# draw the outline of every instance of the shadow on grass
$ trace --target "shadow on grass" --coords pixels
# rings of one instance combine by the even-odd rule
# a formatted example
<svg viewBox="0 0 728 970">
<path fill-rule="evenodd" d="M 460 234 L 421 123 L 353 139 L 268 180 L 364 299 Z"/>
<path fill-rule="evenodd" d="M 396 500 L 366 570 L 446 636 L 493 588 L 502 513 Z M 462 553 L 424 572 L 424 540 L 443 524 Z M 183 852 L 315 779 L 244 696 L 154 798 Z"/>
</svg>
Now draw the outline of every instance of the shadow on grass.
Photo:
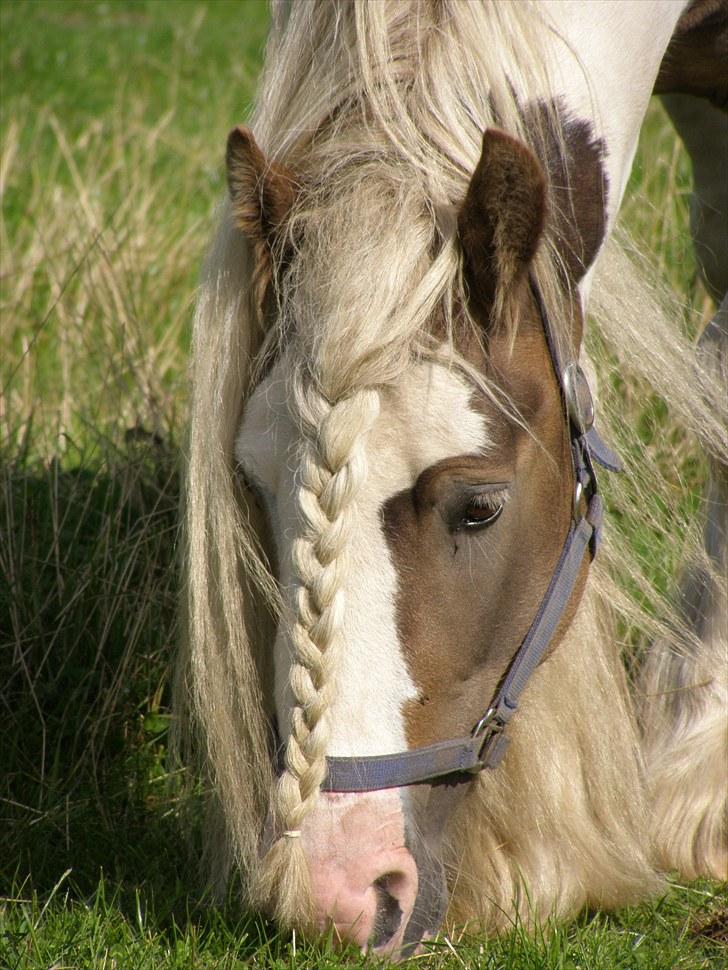
<svg viewBox="0 0 728 970">
<path fill-rule="evenodd" d="M 194 854 L 184 843 L 177 813 L 182 786 L 168 770 L 165 747 L 169 722 L 169 675 L 175 647 L 178 570 L 179 451 L 147 435 L 134 433 L 119 451 L 105 443 L 91 455 L 71 454 L 45 465 L 17 455 L 2 461 L 0 495 L 0 715 L 3 724 L 0 757 L 0 894 L 48 895 L 62 880 L 71 897 L 86 901 L 97 893 L 101 874 L 122 908 L 132 911 L 143 891 L 146 910 L 160 926 L 188 913 L 200 896 Z"/>
<path fill-rule="evenodd" d="M 302 948 L 261 917 L 243 911 L 234 885 L 223 905 L 206 895 L 197 864 L 201 806 L 169 764 L 167 746 L 170 719 L 170 676 L 176 647 L 179 564 L 180 450 L 136 428 L 118 449 L 105 440 L 91 453 L 66 455 L 47 464 L 30 458 L 17 445 L 12 455 L 0 456 L 0 774 L 0 964 L 5 944 L 19 969 L 52 965 L 97 966 L 113 956 L 119 966 L 190 966 L 200 952 L 220 967 L 290 965 L 291 951 L 299 967 L 339 966 L 342 958 L 325 939 Z"/>
</svg>

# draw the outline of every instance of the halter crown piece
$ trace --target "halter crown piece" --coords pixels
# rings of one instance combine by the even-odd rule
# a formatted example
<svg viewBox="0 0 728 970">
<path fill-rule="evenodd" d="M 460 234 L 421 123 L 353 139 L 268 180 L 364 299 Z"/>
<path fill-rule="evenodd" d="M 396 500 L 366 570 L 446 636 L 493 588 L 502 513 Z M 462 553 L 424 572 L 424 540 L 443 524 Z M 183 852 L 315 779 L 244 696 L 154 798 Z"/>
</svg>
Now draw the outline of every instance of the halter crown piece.
<svg viewBox="0 0 728 970">
<path fill-rule="evenodd" d="M 561 391 L 563 407 L 569 426 L 574 484 L 572 522 L 550 582 L 529 629 L 511 662 L 503 681 L 485 712 L 467 736 L 435 743 L 428 746 L 382 756 L 327 757 L 327 774 L 320 788 L 329 792 L 362 792 L 432 782 L 445 779 L 453 783 L 470 781 L 473 774 L 497 767 L 503 759 L 509 740 L 505 730 L 518 705 L 518 700 L 529 679 L 541 661 L 570 599 L 586 553 L 593 559 L 596 554 L 601 532 L 603 505 L 598 493 L 594 461 L 609 471 L 622 471 L 620 459 L 602 440 L 594 425 L 595 412 L 593 399 L 586 376 L 575 359 L 562 366 L 542 296 L 532 277 L 529 284 L 537 304 L 552 363 Z M 586 502 L 586 514 L 581 513 Z"/>
</svg>

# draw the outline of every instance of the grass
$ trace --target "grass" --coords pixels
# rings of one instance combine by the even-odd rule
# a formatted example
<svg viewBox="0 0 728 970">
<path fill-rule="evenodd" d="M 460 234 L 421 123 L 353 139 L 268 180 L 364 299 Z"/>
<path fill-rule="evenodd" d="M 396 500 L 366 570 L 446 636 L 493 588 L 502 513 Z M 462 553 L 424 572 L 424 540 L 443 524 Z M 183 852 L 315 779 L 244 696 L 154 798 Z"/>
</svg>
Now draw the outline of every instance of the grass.
<svg viewBox="0 0 728 970">
<path fill-rule="evenodd" d="M 245 117 L 260 66 L 267 14 L 259 2 L 15 2 L 2 0 L 0 58 L 2 86 L 0 343 L 0 968 L 301 967 L 362 966 L 362 957 L 335 954 L 324 944 L 302 946 L 230 903 L 215 908 L 201 896 L 195 873 L 195 805 L 184 802 L 166 759 L 170 662 L 175 644 L 176 562 L 180 459 L 184 438 L 188 328 L 196 277 L 222 187 L 222 155 L 226 130 Z M 727 906 L 719 886 L 677 886 L 662 900 L 611 916 L 595 913 L 531 939 L 518 928 L 500 941 L 438 939 L 415 965 L 448 968 L 695 968 L 727 965 L 719 940 Z M 653 110 L 631 182 L 643 199 L 626 204 L 626 217 L 641 243 L 657 252 L 662 273 L 681 296 L 693 321 L 709 312 L 686 241 L 689 165 L 660 111 Z M 654 423 L 668 420 L 655 402 L 656 418 L 633 402 L 648 440 Z M 699 485 L 699 462 L 688 483 Z"/>
<path fill-rule="evenodd" d="M 342 966 L 359 967 L 375 965 L 354 951 L 335 953 L 327 943 L 302 947 L 296 940 L 278 937 L 264 922 L 210 908 L 194 913 L 182 911 L 163 919 L 148 894 L 137 892 L 125 900 L 101 878 L 92 896 L 80 899 L 71 879 L 66 876 L 42 902 L 35 896 L 16 897 L 5 929 L 14 968 L 66 967 L 153 968 L 211 968 L 231 970 L 245 966 L 273 970 L 326 970 Z M 466 967 L 487 970 L 588 970 L 617 967 L 634 970 L 699 970 L 722 966 L 720 952 L 709 936 L 717 908 L 712 892 L 698 888 L 680 888 L 658 903 L 612 917 L 586 916 L 570 927 L 546 927 L 535 939 L 518 928 L 502 940 L 485 942 L 476 938 L 441 939 L 427 946 L 427 955 L 411 960 L 408 966 L 442 970 Z"/>
</svg>

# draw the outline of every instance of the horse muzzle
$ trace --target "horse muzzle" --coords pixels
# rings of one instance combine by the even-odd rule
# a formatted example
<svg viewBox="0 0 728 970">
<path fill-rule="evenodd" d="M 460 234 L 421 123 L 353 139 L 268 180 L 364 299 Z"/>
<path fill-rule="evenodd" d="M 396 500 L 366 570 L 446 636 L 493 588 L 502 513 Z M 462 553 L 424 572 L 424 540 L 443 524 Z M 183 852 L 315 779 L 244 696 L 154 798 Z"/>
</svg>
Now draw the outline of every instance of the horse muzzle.
<svg viewBox="0 0 728 970">
<path fill-rule="evenodd" d="M 412 835 L 413 826 L 408 825 L 402 798 L 398 789 L 364 794 L 322 793 L 316 808 L 302 825 L 302 843 L 309 865 L 317 927 L 321 933 L 332 932 L 336 943 L 355 945 L 364 951 L 373 952 L 396 960 L 412 954 L 422 939 L 438 930 L 445 909 L 447 894 L 441 865 L 433 859 L 426 846 Z"/>
</svg>

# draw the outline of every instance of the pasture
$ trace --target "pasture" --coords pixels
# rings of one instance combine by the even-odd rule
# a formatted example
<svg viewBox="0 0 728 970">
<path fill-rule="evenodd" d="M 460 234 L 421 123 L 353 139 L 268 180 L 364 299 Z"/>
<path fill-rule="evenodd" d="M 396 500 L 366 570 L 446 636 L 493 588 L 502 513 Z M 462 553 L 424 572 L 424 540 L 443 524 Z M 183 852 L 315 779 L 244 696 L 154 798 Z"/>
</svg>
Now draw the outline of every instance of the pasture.
<svg viewBox="0 0 728 970">
<path fill-rule="evenodd" d="M 268 923 L 238 910 L 233 889 L 225 907 L 213 906 L 201 891 L 196 871 L 199 805 L 167 758 L 170 666 L 176 639 L 178 506 L 185 433 L 189 324 L 198 270 L 224 185 L 222 160 L 226 133 L 248 113 L 262 57 L 267 14 L 262 2 L 156 0 L 2 0 L 0 67 L 2 74 L 0 356 L 0 967 L 329 967 L 366 964 L 364 958 L 278 935 Z M 468 936 L 438 939 L 412 964 L 436 968 L 689 968 L 725 966 L 728 937 L 728 904 L 724 886 L 676 884 L 664 898 L 615 914 L 587 913 L 569 927 L 545 927 L 532 939 L 518 927 L 498 942 Z M 622 219 L 683 307 L 685 326 L 695 336 L 712 309 L 695 275 L 688 230 L 689 165 L 658 105 L 649 114 Z M 623 385 L 625 419 L 638 429 L 640 446 L 663 465 L 668 489 L 678 490 L 685 515 L 698 508 L 704 465 L 657 396 Z M 657 498 L 647 526 L 625 521 L 621 526 L 665 587 L 678 565 Z"/>
</svg>

